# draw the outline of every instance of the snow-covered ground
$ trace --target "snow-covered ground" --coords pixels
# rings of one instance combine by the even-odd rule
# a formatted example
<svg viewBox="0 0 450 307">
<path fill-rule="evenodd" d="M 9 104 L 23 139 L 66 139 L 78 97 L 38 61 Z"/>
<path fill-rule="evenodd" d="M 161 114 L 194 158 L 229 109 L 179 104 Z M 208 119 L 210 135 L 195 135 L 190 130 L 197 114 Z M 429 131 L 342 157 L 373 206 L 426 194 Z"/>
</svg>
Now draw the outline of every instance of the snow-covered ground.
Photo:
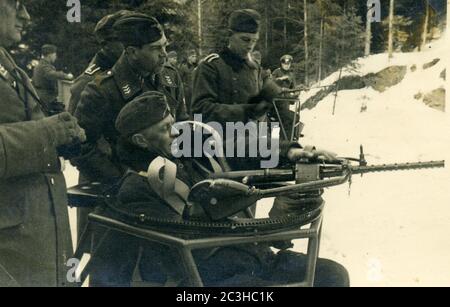
<svg viewBox="0 0 450 307">
<path fill-rule="evenodd" d="M 368 174 L 363 177 L 354 176 L 350 196 L 347 185 L 329 189 L 324 196 L 327 202 L 321 251 L 321 256 L 333 259 L 341 263 L 349 270 L 352 286 L 450 286 L 450 173 L 448 167 L 444 169 L 389 173 Z M 419 92 L 426 93 L 445 85 L 445 81 L 438 77 L 447 65 L 450 46 L 445 38 L 429 45 L 424 53 L 397 53 L 389 62 L 386 54 L 375 55 L 358 60 L 360 67 L 359 74 L 375 73 L 391 65 L 407 65 L 408 71 L 403 81 L 382 93 L 369 88 L 339 92 L 335 116 L 332 115 L 334 95 L 330 95 L 319 103 L 316 108 L 302 112 L 302 120 L 306 125 L 304 132 L 306 136 L 303 142 L 332 150 L 343 156 L 358 156 L 360 144 L 364 145 L 367 161 L 371 164 L 398 162 L 437 160 L 447 160 L 450 152 L 450 121 L 447 114 L 430 108 L 413 97 Z M 437 65 L 426 70 L 421 69 L 423 65 L 436 58 L 442 59 Z M 335 73 L 323 81 L 321 85 L 333 83 L 339 76 Z M 316 90 L 302 96 L 302 101 L 314 94 Z M 362 103 L 367 104 L 367 112 L 361 112 Z M 418 66 L 414 73 L 410 69 L 412 65 Z"/>
<path fill-rule="evenodd" d="M 348 186 L 335 187 L 327 190 L 325 196 L 327 203 L 320 256 L 338 261 L 349 270 L 352 286 L 450 286 L 450 171 L 442 169 L 374 174 L 369 174 L 362 177 L 354 176 L 350 196 Z M 335 116 L 332 113 L 334 95 L 327 96 L 315 109 L 302 111 L 302 120 L 306 125 L 304 132 L 306 136 L 302 142 L 333 150 L 343 156 L 358 156 L 360 144 L 364 145 L 367 160 L 371 164 L 395 162 L 438 160 L 447 160 L 450 152 L 450 122 L 448 114 L 429 108 L 413 96 L 420 91 L 425 94 L 446 84 L 439 76 L 446 66 L 450 47 L 446 39 L 431 43 L 426 52 L 396 54 L 389 62 L 386 53 L 358 60 L 360 67 L 358 74 L 364 75 L 370 72 L 377 72 L 391 65 L 408 65 L 407 75 L 401 83 L 380 94 L 371 88 L 339 92 Z M 65 173 L 69 186 L 76 185 L 78 173 L 69 165 Z M 330 84 L 338 78 L 338 72 L 321 81 L 321 85 Z M 436 58 L 442 59 L 433 67 L 423 71 L 422 66 Z M 313 90 L 301 96 L 303 102 L 318 90 Z M 75 211 L 71 210 L 71 222 L 74 227 L 76 220 Z M 263 206 L 259 214 L 263 216 L 270 206 Z M 366 112 L 360 113 L 362 103 L 368 106 Z M 409 67 L 415 64 L 418 69 L 413 73 Z M 299 251 L 303 245 L 299 242 L 296 247 Z"/>
</svg>

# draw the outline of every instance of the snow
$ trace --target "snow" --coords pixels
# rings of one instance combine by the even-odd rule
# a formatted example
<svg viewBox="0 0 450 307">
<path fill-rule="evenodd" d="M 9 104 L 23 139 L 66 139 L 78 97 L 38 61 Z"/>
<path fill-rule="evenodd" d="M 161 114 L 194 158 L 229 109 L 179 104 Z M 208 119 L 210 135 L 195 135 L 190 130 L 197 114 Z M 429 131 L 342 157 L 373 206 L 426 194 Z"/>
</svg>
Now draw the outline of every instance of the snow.
<svg viewBox="0 0 450 307">
<path fill-rule="evenodd" d="M 328 189 L 324 197 L 327 203 L 325 214 L 323 237 L 320 256 L 332 259 L 344 265 L 349 270 L 352 286 L 450 286 L 450 173 L 448 168 L 392 173 L 368 174 L 363 177 L 354 176 L 350 196 L 348 185 Z M 450 49 L 448 41 L 444 38 L 429 45 L 425 52 L 395 54 L 390 61 L 386 53 L 358 59 L 359 71 L 353 74 L 364 75 L 371 72 L 375 73 L 391 65 L 408 65 L 407 75 L 401 83 L 381 93 L 370 88 L 338 92 L 336 115 L 332 115 L 334 94 L 329 95 L 313 109 L 302 111 L 302 121 L 306 124 L 304 144 L 311 144 L 337 152 L 342 156 L 359 157 L 359 145 L 363 145 L 369 164 L 447 159 L 450 149 L 450 122 L 447 114 L 430 108 L 413 97 L 419 92 L 425 94 L 447 84 L 439 76 L 446 66 Z M 433 67 L 423 71 L 422 66 L 436 58 L 442 59 Z M 329 84 L 338 79 L 338 71 L 320 83 Z M 317 90 L 313 90 L 301 96 L 302 101 L 313 95 Z M 361 107 L 365 103 L 368 111 L 361 113 Z M 412 65 L 418 66 L 414 73 L 410 69 Z M 344 75 L 352 74 L 346 70 Z"/>
</svg>

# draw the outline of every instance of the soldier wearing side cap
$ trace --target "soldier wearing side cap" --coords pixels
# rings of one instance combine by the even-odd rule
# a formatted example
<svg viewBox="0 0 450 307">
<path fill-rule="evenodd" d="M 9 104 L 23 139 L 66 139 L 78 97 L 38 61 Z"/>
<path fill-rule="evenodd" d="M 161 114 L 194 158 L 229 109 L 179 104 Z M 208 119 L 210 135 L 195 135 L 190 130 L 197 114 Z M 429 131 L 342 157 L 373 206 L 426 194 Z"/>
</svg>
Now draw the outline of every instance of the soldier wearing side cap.
<svg viewBox="0 0 450 307">
<path fill-rule="evenodd" d="M 187 58 L 186 62 L 180 66 L 180 75 L 184 85 L 185 95 L 188 112 L 192 117 L 192 108 L 191 104 L 192 100 L 193 75 L 193 74 L 198 65 L 198 54 L 196 49 L 192 49 L 188 51 Z"/>
<path fill-rule="evenodd" d="M 257 119 L 266 114 L 270 106 L 269 102 L 261 102 L 257 104 L 249 104 L 250 98 L 259 94 L 263 87 L 264 83 L 261 66 L 254 61 L 250 55 L 259 39 L 260 15 L 255 10 L 246 9 L 233 12 L 229 19 L 229 45 L 217 54 L 212 54 L 203 59 L 194 73 L 192 105 L 193 113 L 202 114 L 205 122 L 216 121 L 222 124 L 229 122 L 242 122 L 246 123 L 253 119 Z"/>
<path fill-rule="evenodd" d="M 73 80 L 73 74 L 67 74 L 62 71 L 57 71 L 54 64 L 57 59 L 57 47 L 53 45 L 44 45 L 42 48 L 42 58 L 40 61 L 38 66 L 34 69 L 33 76 L 33 83 L 41 100 L 44 104 L 48 115 L 52 115 L 64 111 L 65 107 L 63 103 L 57 101 L 58 91 L 58 80 Z"/>
<path fill-rule="evenodd" d="M 69 285 L 67 262 L 73 254 L 67 206 L 66 184 L 61 169 L 64 162 L 58 159 L 58 147 L 85 140 L 84 131 L 76 124 L 76 119 L 68 113 L 64 113 L 46 118 L 41 107 L 41 102 L 29 78 L 23 70 L 18 67 L 6 49 L 20 42 L 22 30 L 30 18 L 25 6 L 19 1 L 0 0 L 0 286 L 51 287 Z"/>
<path fill-rule="evenodd" d="M 114 23 L 120 18 L 126 14 L 131 13 L 130 11 L 122 10 L 119 12 L 105 16 L 98 22 L 94 30 L 95 37 L 101 48 L 90 62 L 86 69 L 74 82 L 71 88 L 71 97 L 68 111 L 73 114 L 81 98 L 81 94 L 88 83 L 95 79 L 96 76 L 112 68 L 123 52 L 123 47 L 120 41 L 118 41 L 117 36 L 114 31 L 113 28 Z"/>
<path fill-rule="evenodd" d="M 291 68 L 292 67 L 293 57 L 290 55 L 285 55 L 281 57 L 280 61 L 281 63 L 281 67 L 277 69 L 273 72 L 273 77 L 276 83 L 283 88 L 290 89 L 294 89 L 296 86 L 296 82 L 295 75 Z"/>
<path fill-rule="evenodd" d="M 150 90 L 159 90 L 167 94 L 170 110 L 176 120 L 183 120 L 188 119 L 182 87 L 178 87 L 179 83 L 166 76 L 161 74 L 167 55 L 166 51 L 167 41 L 164 31 L 156 19 L 140 13 L 130 13 L 120 18 L 114 25 L 114 30 L 118 36 L 118 40 L 123 44 L 124 52 L 111 70 L 96 76 L 94 80 L 88 84 L 81 96 L 81 100 L 75 111 L 75 115 L 79 120 L 80 125 L 85 128 L 88 140 L 83 146 L 81 156 L 71 162 L 92 181 L 108 181 L 112 179 L 121 177 L 125 168 L 118 162 L 115 147 L 118 136 L 114 123 L 117 115 L 124 105 L 143 92 Z M 105 152 L 98 147 L 98 141 L 102 137 L 110 144 L 111 152 Z"/>
<path fill-rule="evenodd" d="M 212 166 L 202 160 L 188 157 L 176 158 L 172 155 L 171 146 L 178 133 L 173 127 L 174 120 L 171 115 L 164 95 L 157 92 L 145 92 L 125 106 L 119 114 L 116 121 L 116 127 L 120 134 L 123 147 L 118 156 L 131 168 L 120 182 L 117 196 L 113 206 L 125 214 L 150 216 L 154 218 L 182 222 L 190 218 L 207 222 L 212 222 L 200 207 L 190 206 L 186 200 L 190 187 L 206 178 L 205 170 Z M 249 244 L 196 251 L 194 257 L 205 286 L 266 286 L 277 284 L 296 282 L 303 279 L 306 263 L 305 255 L 288 251 L 274 253 L 267 244 L 262 243 L 258 245 Z M 99 278 L 94 286 L 129 286 L 138 257 L 140 274 L 143 281 L 174 286 L 186 286 L 186 277 L 183 273 L 176 249 L 145 241 L 113 230 L 91 260 L 92 270 Z M 348 274 L 342 266 L 330 260 L 318 259 L 315 286 L 348 286 Z M 149 168 L 149 164 L 157 158 L 165 158 L 166 169 L 173 169 L 175 191 L 166 191 L 148 179 L 152 172 L 160 178 L 158 169 Z M 305 153 L 298 144 L 285 142 L 280 148 L 284 159 L 300 157 Z M 297 202 L 298 208 L 302 204 Z"/>
</svg>

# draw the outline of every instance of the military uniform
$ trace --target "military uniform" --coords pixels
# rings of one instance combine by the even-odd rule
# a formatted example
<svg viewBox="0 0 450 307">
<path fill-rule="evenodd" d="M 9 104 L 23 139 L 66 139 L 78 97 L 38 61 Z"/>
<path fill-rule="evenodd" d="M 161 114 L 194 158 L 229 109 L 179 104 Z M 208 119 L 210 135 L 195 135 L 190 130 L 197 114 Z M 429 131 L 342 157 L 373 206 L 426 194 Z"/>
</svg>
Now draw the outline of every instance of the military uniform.
<svg viewBox="0 0 450 307">
<path fill-rule="evenodd" d="M 68 110 L 73 115 L 81 98 L 81 94 L 89 82 L 95 79 L 96 76 L 101 74 L 112 68 L 116 61 L 116 59 L 112 59 L 104 52 L 100 50 L 94 57 L 89 64 L 87 68 L 74 82 L 71 88 L 71 97 Z"/>
<path fill-rule="evenodd" d="M 39 64 L 34 70 L 33 77 L 33 83 L 40 98 L 46 107 L 47 112 L 50 113 L 56 108 L 61 107 L 56 105 L 58 93 L 58 87 L 57 80 L 66 80 L 67 78 L 65 73 L 61 71 L 57 71 L 54 65 L 42 58 Z"/>
<path fill-rule="evenodd" d="M 199 65 L 194 74 L 192 105 L 193 113 L 202 114 L 205 122 L 212 121 L 216 121 L 223 124 L 227 122 L 249 122 L 251 116 L 251 112 L 255 105 L 248 103 L 251 97 L 257 96 L 263 87 L 262 71 L 259 65 L 255 62 L 248 60 L 243 60 L 228 49 L 224 49 L 220 54 L 212 54 L 206 57 Z"/>
<path fill-rule="evenodd" d="M 8 285 L 33 286 L 61 286 L 67 283 L 66 275 L 67 271 L 66 262 L 72 254 L 72 249 L 67 206 L 66 186 L 59 159 L 53 144 L 54 140 L 49 128 L 41 121 L 44 117 L 38 96 L 25 72 L 18 68 L 5 50 L 0 47 L 0 216 L 0 286 Z"/>
<path fill-rule="evenodd" d="M 171 76 L 163 72 L 173 68 L 165 67 L 162 73 L 155 76 L 144 78 L 133 70 L 124 54 L 113 67 L 111 71 L 97 76 L 86 88 L 82 94 L 80 103 L 77 108 L 75 114 L 79 121 L 81 127 L 85 128 L 88 141 L 83 147 L 83 155 L 72 161 L 81 171 L 94 180 L 106 180 L 116 177 L 120 177 L 124 171 L 117 159 L 115 148 L 118 138 L 118 134 L 114 127 L 114 123 L 118 114 L 124 105 L 140 94 L 146 91 L 158 90 L 167 94 L 169 106 L 174 117 L 180 121 L 188 119 L 182 87 L 181 80 L 173 80 Z M 98 147 L 97 141 L 103 136 L 111 146 L 111 152 L 106 152 Z"/>
<path fill-rule="evenodd" d="M 287 71 L 283 70 L 282 68 L 278 68 L 273 72 L 272 76 L 275 81 L 280 87 L 288 89 L 294 89 L 296 85 L 295 76 L 294 74 L 291 70 Z M 283 78 L 283 80 L 279 79 Z"/>
</svg>

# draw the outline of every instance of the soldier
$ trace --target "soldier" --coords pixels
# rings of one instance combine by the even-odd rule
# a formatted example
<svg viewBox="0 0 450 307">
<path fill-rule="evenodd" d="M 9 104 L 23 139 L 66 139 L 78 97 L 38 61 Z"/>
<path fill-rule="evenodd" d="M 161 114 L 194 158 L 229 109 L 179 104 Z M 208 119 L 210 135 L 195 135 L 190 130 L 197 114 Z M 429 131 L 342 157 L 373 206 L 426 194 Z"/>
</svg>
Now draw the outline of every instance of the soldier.
<svg viewBox="0 0 450 307">
<path fill-rule="evenodd" d="M 115 148 L 118 136 L 114 126 L 115 119 L 122 107 L 142 92 L 149 90 L 160 90 L 167 93 L 172 114 L 178 120 L 183 120 L 188 118 L 184 101 L 184 96 L 180 80 L 173 80 L 171 76 L 161 73 L 167 56 L 166 50 L 167 40 L 163 29 L 156 19 L 140 13 L 131 13 L 122 17 L 113 26 L 118 36 L 118 40 L 123 44 L 124 52 L 112 69 L 103 74 L 97 75 L 95 79 L 86 87 L 81 96 L 81 100 L 75 112 L 81 126 L 86 129 L 87 143 L 83 145 L 81 156 L 71 161 L 91 181 L 109 181 L 114 178 L 121 177 L 124 171 L 123 167 L 118 163 Z M 107 151 L 98 146 L 98 140 L 103 137 L 110 145 Z"/>
<path fill-rule="evenodd" d="M 177 69 L 178 65 L 178 55 L 176 51 L 170 51 L 167 55 L 167 65 L 168 65 L 176 69 Z"/>
<path fill-rule="evenodd" d="M 175 159 L 171 153 L 171 145 L 177 135 L 171 126 L 174 122 L 163 94 L 156 92 L 147 92 L 138 97 L 124 107 L 117 118 L 116 125 L 128 150 L 122 152 L 122 157 L 131 169 L 121 182 L 117 197 L 118 201 L 117 205 L 118 209 L 133 214 L 143 214 L 166 220 L 182 221 L 187 203 L 181 195 L 178 201 L 166 199 L 164 193 L 154 186 L 150 185 L 147 176 L 148 165 L 157 157 L 167 158 L 167 163 L 174 163 L 177 185 L 189 188 L 206 177 L 200 165 L 202 161 L 187 158 Z M 217 248 L 213 250 L 200 251 L 194 255 L 201 275 L 206 286 L 264 286 L 301 281 L 307 261 L 305 255 L 286 251 L 276 254 L 265 244 Z M 158 281 L 162 284 L 170 280 L 177 281 L 176 286 L 184 286 L 176 251 L 166 247 L 139 241 L 135 238 L 120 234 L 114 233 L 108 239 L 92 260 L 95 274 L 102 277 L 101 286 L 128 286 L 136 263 L 139 247 L 144 247 L 139 268 L 144 281 Z M 342 266 L 330 260 L 318 259 L 315 286 L 348 286 L 348 274 Z M 305 151 L 296 144 L 285 143 L 280 148 L 285 157 L 290 156 L 294 160 L 305 156 Z M 205 214 L 200 213 L 195 217 L 204 221 L 210 221 Z M 155 266 L 163 270 L 160 276 L 155 274 Z"/>
<path fill-rule="evenodd" d="M 250 98 L 259 94 L 263 87 L 262 69 L 249 55 L 253 50 L 259 38 L 260 16 L 256 11 L 248 9 L 234 11 L 229 18 L 229 46 L 217 54 L 212 54 L 203 59 L 194 74 L 192 105 L 193 113 L 202 114 L 205 121 L 216 121 L 223 124 L 227 122 L 248 122 L 259 118 L 265 115 L 271 106 L 268 102 L 261 102 L 257 104 L 249 104 Z"/>
<path fill-rule="evenodd" d="M 192 117 L 192 109 L 191 105 L 192 99 L 193 74 L 195 69 L 197 68 L 198 62 L 198 57 L 197 50 L 193 49 L 188 51 L 186 63 L 182 64 L 180 68 L 180 75 L 184 85 L 185 95 L 188 112 Z"/>
<path fill-rule="evenodd" d="M 65 107 L 63 103 L 57 101 L 58 91 L 58 80 L 73 80 L 73 74 L 67 74 L 61 71 L 57 71 L 54 64 L 57 59 L 57 47 L 53 45 L 44 45 L 42 48 L 42 58 L 40 61 L 38 66 L 34 69 L 33 78 L 33 83 L 41 100 L 46 108 L 47 114 L 52 115 L 64 111 Z"/>
<path fill-rule="evenodd" d="M 280 87 L 288 89 L 294 89 L 296 86 L 296 82 L 294 73 L 291 69 L 293 58 L 291 55 L 285 55 L 280 58 L 281 66 L 281 67 L 277 69 L 273 72 L 273 77 L 275 81 Z"/>
<path fill-rule="evenodd" d="M 61 169 L 63 163 L 58 158 L 57 147 L 86 139 L 84 133 L 70 114 L 66 113 L 46 118 L 41 109 L 38 96 L 25 72 L 18 67 L 5 49 L 20 42 L 22 30 L 30 17 L 25 7 L 20 1 L 0 0 L 0 157 L 0 286 L 62 286 L 67 284 L 67 268 L 66 263 L 73 253 L 70 232 L 67 206 L 66 185 Z"/>
<path fill-rule="evenodd" d="M 114 23 L 125 14 L 130 13 L 130 11 L 123 10 L 116 13 L 105 16 L 98 22 L 94 30 L 94 34 L 98 43 L 101 45 L 101 49 L 94 57 L 89 64 L 87 68 L 74 82 L 71 88 L 71 97 L 68 111 L 73 114 L 81 97 L 81 93 L 89 82 L 93 80 L 98 75 L 112 68 L 123 52 L 123 45 L 118 41 L 113 29 Z"/>
<path fill-rule="evenodd" d="M 71 88 L 71 97 L 69 105 L 69 112 L 73 114 L 81 98 L 81 94 L 89 82 L 93 80 L 101 74 L 112 68 L 123 52 L 123 45 L 118 39 L 113 28 L 114 23 L 119 19 L 127 14 L 131 14 L 131 11 L 123 10 L 103 17 L 97 24 L 94 30 L 94 34 L 101 47 L 100 51 L 94 56 L 84 73 L 77 78 Z M 80 238 L 86 226 L 88 214 L 92 212 L 92 209 L 88 208 L 77 208 L 78 239 Z M 100 139 L 97 144 L 98 148 L 102 148 L 103 152 L 110 152 L 109 145 L 104 139 Z M 80 171 L 79 178 L 79 184 L 94 179 Z"/>
</svg>

